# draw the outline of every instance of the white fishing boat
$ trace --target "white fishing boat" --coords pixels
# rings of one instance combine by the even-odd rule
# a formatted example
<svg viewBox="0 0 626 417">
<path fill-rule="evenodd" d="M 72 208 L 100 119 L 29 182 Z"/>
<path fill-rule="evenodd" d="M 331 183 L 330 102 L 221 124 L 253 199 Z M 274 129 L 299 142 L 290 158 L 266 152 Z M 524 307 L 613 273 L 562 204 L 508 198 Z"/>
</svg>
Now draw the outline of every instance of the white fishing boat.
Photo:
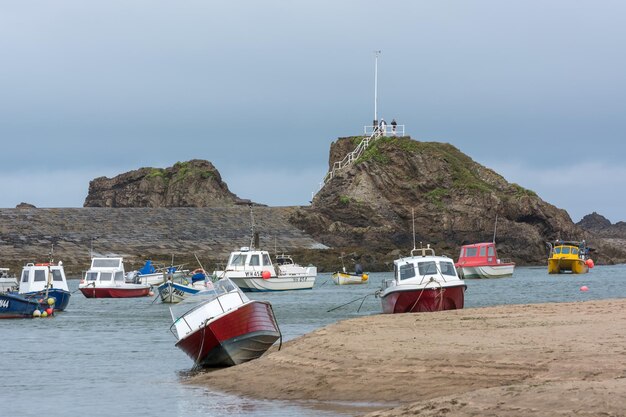
<svg viewBox="0 0 626 417">
<path fill-rule="evenodd" d="M 92 258 L 91 266 L 79 284 L 79 288 L 85 297 L 90 298 L 123 298 L 147 296 L 150 292 L 150 285 L 143 283 L 132 283 L 126 282 L 122 257 L 107 257 L 105 258 Z"/>
<path fill-rule="evenodd" d="M 69 302 L 71 295 L 67 283 L 62 262 L 57 263 L 52 262 L 44 263 L 28 263 L 23 267 L 19 287 L 19 294 L 25 297 L 37 297 L 54 298 L 54 310 L 65 310 Z"/>
<path fill-rule="evenodd" d="M 170 329 L 177 339 L 176 346 L 186 353 L 198 367 L 222 367 L 236 365 L 261 357 L 281 336 L 270 302 L 251 300 L 227 278 L 215 282 L 213 289 L 204 291 L 170 308 L 173 322 Z"/>
<path fill-rule="evenodd" d="M 227 278 L 231 280 L 242 290 L 248 292 L 255 292 L 276 291 L 309 289 L 313 288 L 317 274 L 316 266 L 302 267 L 292 262 L 280 265 L 275 269 L 268 252 L 248 247 L 243 247 L 239 250 L 231 252 L 226 268 L 222 270 L 217 270 L 212 273 L 217 278 Z"/>
<path fill-rule="evenodd" d="M 198 269 L 193 271 L 190 277 L 177 277 L 174 275 L 168 275 L 168 279 L 157 287 L 162 303 L 178 303 L 190 296 L 198 293 L 198 292 L 213 288 L 213 284 L 211 280 L 207 279 L 207 275 L 203 269 Z"/>
<path fill-rule="evenodd" d="M 376 296 L 381 298 L 383 313 L 405 313 L 462 309 L 464 305 L 464 296 L 466 285 L 458 276 L 452 260 L 445 256 L 436 256 L 434 251 L 429 245 L 425 248 L 411 250 L 411 256 L 398 259 L 394 261 L 394 278 L 383 280 L 381 289 L 377 291 Z"/>
<path fill-rule="evenodd" d="M 10 268 L 0 268 L 0 292 L 17 292 L 19 285 L 16 277 L 10 275 Z"/>
</svg>

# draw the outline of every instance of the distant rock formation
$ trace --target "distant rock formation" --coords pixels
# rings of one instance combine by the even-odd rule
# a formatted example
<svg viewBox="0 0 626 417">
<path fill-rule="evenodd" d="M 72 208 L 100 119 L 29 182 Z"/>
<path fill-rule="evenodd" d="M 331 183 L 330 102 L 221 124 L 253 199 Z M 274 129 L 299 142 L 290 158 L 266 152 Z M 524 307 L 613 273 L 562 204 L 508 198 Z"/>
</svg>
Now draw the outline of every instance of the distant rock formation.
<svg viewBox="0 0 626 417">
<path fill-rule="evenodd" d="M 228 190 L 228 186 L 222 180 L 220 174 L 211 162 L 203 160 L 193 160 L 185 162 L 179 162 L 168 168 L 143 168 L 118 175 L 114 178 L 100 177 L 90 181 L 88 195 L 84 203 L 84 207 L 114 207 L 118 208 L 127 207 L 216 207 L 250 203 L 250 201 L 241 199 Z"/>
<path fill-rule="evenodd" d="M 36 206 L 32 204 L 23 202 L 19 203 L 21 204 L 16 205 L 16 208 L 19 209 L 29 209 L 36 208 Z"/>
<path fill-rule="evenodd" d="M 614 224 L 609 220 L 596 212 L 594 212 L 585 216 L 577 223 L 578 226 L 601 237 L 613 238 L 626 239 L 626 222 L 621 221 Z"/>
<path fill-rule="evenodd" d="M 366 248 L 371 252 L 407 254 L 413 246 L 412 221 L 412 210 L 415 210 L 415 230 L 417 245 L 431 243 L 441 252 L 456 258 L 460 245 L 472 242 L 492 241 L 496 216 L 498 216 L 496 241 L 500 256 L 513 259 L 524 264 L 541 264 L 546 260 L 545 242 L 559 238 L 568 240 L 585 239 L 600 246 L 589 233 L 574 224 L 566 211 L 545 202 L 532 191 L 507 181 L 497 173 L 477 163 L 450 144 L 417 141 L 404 137 L 400 138 L 382 138 L 372 143 L 353 165 L 338 173 L 326 183 L 314 198 L 310 207 L 303 207 L 293 213 L 291 221 L 323 243 L 332 246 Z M 329 167 L 355 148 L 362 137 L 339 138 L 331 145 Z M 625 251 L 598 251 L 602 261 L 610 263 L 626 257 Z"/>
</svg>

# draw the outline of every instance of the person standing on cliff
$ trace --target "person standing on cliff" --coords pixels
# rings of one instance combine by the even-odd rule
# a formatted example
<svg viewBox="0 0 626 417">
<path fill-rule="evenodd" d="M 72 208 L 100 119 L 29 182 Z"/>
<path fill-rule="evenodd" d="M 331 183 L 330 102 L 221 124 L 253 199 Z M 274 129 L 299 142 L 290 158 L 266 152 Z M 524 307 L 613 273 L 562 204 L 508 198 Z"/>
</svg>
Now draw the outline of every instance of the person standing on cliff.
<svg viewBox="0 0 626 417">
<path fill-rule="evenodd" d="M 393 120 L 392 118 L 391 124 L 392 136 L 396 136 L 397 123 L 394 118 Z"/>
<path fill-rule="evenodd" d="M 387 135 L 386 134 L 386 125 L 387 125 L 384 119 L 385 118 L 381 118 L 380 124 L 379 129 L 380 127 L 380 134 L 383 136 Z"/>
</svg>

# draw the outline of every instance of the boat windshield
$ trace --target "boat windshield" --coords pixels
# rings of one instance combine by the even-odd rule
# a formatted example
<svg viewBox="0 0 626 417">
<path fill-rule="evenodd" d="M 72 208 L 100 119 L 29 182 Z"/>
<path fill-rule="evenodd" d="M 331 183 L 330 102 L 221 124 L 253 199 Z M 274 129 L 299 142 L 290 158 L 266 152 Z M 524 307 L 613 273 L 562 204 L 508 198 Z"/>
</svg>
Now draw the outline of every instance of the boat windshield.
<svg viewBox="0 0 626 417">
<path fill-rule="evenodd" d="M 63 278 L 60 270 L 58 269 L 51 269 L 51 272 L 53 277 L 53 281 L 63 281 Z"/>
<path fill-rule="evenodd" d="M 561 249 L 561 253 L 564 254 L 569 254 L 570 252 L 570 247 L 564 247 Z"/>
<path fill-rule="evenodd" d="M 90 281 L 96 281 L 98 276 L 98 272 L 87 272 L 85 276 L 85 280 Z"/>
<path fill-rule="evenodd" d="M 231 259 L 229 263 L 229 266 L 244 266 L 247 254 L 243 253 L 236 253 L 231 256 Z"/>
<path fill-rule="evenodd" d="M 120 266 L 121 260 L 118 258 L 94 258 L 92 261 L 92 268 L 117 268 Z"/>
</svg>

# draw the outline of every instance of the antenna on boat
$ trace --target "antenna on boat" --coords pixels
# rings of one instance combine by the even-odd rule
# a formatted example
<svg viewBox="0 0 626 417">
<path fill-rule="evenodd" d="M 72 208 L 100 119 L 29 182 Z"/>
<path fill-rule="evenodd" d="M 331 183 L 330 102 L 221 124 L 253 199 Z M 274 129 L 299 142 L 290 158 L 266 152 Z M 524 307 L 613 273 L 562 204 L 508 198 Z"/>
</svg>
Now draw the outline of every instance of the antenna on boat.
<svg viewBox="0 0 626 417">
<path fill-rule="evenodd" d="M 255 235 L 255 228 L 254 217 L 252 208 L 252 204 L 249 204 L 250 213 L 251 221 L 251 241 L 250 246 L 252 249 L 256 249 L 254 245 Z"/>
<path fill-rule="evenodd" d="M 413 241 L 413 250 L 416 250 L 416 244 L 415 229 L 414 212 L 414 208 L 412 208 L 412 223 Z"/>
<path fill-rule="evenodd" d="M 494 243 L 495 245 L 495 240 L 496 236 L 497 226 L 498 214 L 496 214 L 495 222 L 494 227 L 494 231 L 492 243 Z"/>
</svg>

